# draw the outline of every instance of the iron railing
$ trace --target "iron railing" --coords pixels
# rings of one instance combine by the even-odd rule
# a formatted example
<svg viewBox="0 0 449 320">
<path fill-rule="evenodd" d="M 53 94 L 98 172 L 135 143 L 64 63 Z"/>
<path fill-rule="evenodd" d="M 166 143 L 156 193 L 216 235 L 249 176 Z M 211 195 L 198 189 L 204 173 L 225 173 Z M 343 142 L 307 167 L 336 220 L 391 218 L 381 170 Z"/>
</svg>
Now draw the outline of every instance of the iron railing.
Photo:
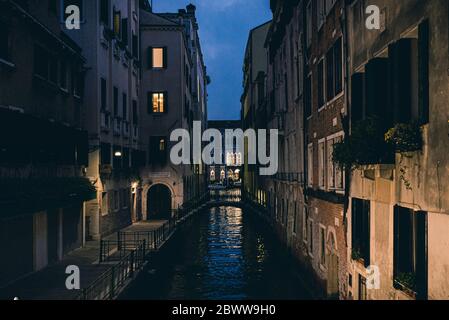
<svg viewBox="0 0 449 320">
<path fill-rule="evenodd" d="M 143 240 L 133 251 L 129 252 L 126 256 L 122 257 L 118 263 L 114 265 L 105 272 L 90 285 L 81 291 L 83 292 L 78 296 L 78 300 L 102 300 L 113 299 L 125 285 L 128 280 L 134 277 L 135 272 L 143 268 L 145 261 L 146 252 L 145 249 L 145 243 Z"/>
</svg>

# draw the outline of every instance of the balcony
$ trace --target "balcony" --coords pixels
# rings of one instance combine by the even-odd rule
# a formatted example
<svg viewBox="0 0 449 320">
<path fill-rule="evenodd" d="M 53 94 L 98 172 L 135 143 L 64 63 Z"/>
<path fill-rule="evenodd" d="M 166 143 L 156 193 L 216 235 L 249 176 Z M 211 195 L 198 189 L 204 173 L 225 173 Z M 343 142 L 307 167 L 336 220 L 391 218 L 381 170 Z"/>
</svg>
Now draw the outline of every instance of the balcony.
<svg viewBox="0 0 449 320">
<path fill-rule="evenodd" d="M 121 119 L 117 118 L 114 118 L 114 135 L 116 136 L 120 136 L 122 132 L 122 124 Z"/>
</svg>

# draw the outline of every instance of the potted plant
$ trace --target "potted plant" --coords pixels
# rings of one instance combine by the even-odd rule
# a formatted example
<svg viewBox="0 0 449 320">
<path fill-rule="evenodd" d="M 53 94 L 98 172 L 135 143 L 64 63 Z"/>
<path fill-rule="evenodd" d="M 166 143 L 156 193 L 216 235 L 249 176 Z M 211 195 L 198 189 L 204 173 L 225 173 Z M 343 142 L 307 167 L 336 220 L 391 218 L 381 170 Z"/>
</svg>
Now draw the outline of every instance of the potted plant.
<svg viewBox="0 0 449 320">
<path fill-rule="evenodd" d="M 421 150 L 423 145 L 421 128 L 418 124 L 414 123 L 404 124 L 405 123 L 400 123 L 391 128 L 387 131 L 385 135 L 385 141 L 394 147 L 395 151 L 402 154 Z"/>
</svg>

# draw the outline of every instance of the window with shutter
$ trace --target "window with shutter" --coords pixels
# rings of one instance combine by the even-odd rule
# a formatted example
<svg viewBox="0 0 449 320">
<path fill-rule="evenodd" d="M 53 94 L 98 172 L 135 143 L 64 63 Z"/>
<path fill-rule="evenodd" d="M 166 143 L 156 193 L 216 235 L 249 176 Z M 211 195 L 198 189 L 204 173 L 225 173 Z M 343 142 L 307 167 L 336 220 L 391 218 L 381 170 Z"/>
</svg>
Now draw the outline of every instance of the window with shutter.
<svg viewBox="0 0 449 320">
<path fill-rule="evenodd" d="M 367 268 L 370 264 L 370 201 L 353 198 L 352 201 L 352 214 L 351 218 L 352 238 L 352 259 L 357 260 L 362 260 Z"/>
<path fill-rule="evenodd" d="M 394 210 L 394 284 L 397 289 L 411 291 L 417 294 L 416 298 L 427 299 L 427 212 L 417 212 L 407 208 L 396 206 Z"/>
</svg>

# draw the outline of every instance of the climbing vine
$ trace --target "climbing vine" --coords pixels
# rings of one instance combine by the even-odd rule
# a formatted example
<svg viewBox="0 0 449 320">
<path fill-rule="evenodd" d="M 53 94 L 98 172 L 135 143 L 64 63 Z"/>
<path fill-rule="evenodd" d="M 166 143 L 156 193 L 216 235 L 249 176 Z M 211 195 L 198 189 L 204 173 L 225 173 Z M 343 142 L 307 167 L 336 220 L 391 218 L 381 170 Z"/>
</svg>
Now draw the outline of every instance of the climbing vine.
<svg viewBox="0 0 449 320">
<path fill-rule="evenodd" d="M 393 147 L 396 152 L 400 154 L 399 171 L 399 177 L 404 184 L 407 190 L 412 190 L 413 188 L 411 182 L 407 178 L 407 171 L 408 167 L 404 163 L 404 157 L 409 157 L 410 153 L 422 150 L 423 144 L 422 135 L 422 131 L 419 125 L 415 123 L 410 123 L 406 124 L 400 123 L 391 128 L 387 131 L 385 135 L 385 141 Z"/>
</svg>

